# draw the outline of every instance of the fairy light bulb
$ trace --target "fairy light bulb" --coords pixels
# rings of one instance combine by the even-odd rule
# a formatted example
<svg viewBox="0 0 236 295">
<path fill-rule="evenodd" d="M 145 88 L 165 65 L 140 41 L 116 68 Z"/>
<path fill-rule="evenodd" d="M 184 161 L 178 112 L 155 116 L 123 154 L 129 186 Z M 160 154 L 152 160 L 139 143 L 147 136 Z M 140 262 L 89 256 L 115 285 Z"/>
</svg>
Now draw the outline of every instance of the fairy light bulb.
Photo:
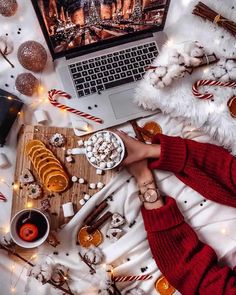
<svg viewBox="0 0 236 295">
<path fill-rule="evenodd" d="M 10 100 L 14 99 L 10 96 L 7 97 L 9 101 Z"/>
<path fill-rule="evenodd" d="M 187 6 L 189 5 L 192 0 L 182 0 L 182 5 L 186 7 Z"/>
<path fill-rule="evenodd" d="M 35 255 L 32 255 L 31 259 L 36 259 L 37 258 L 37 254 L 33 254 Z"/>
<path fill-rule="evenodd" d="M 11 267 L 11 270 L 14 271 L 16 267 L 14 263 Z"/>
<path fill-rule="evenodd" d="M 15 293 L 16 292 L 16 288 L 15 287 L 11 287 L 10 289 L 11 293 Z"/>
<path fill-rule="evenodd" d="M 225 228 L 223 228 L 219 231 L 224 235 L 226 235 L 227 232 Z"/>
<path fill-rule="evenodd" d="M 32 202 L 27 202 L 27 208 L 32 208 L 33 206 Z"/>
<path fill-rule="evenodd" d="M 16 190 L 20 187 L 19 186 L 18 184 L 13 184 L 13 189 Z"/>
<path fill-rule="evenodd" d="M 219 45 L 220 44 L 220 40 L 218 39 L 216 39 L 214 40 L 215 44 Z"/>
<path fill-rule="evenodd" d="M 173 46 L 174 42 L 173 38 L 171 38 L 167 41 L 166 45 L 169 47 Z"/>
</svg>

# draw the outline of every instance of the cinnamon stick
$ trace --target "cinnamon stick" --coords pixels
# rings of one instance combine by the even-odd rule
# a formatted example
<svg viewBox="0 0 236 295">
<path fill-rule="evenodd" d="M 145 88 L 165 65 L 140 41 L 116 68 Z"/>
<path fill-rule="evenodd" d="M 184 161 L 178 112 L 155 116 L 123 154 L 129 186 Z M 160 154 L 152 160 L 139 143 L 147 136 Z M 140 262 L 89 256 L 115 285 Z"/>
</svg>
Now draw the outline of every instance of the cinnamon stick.
<svg viewBox="0 0 236 295">
<path fill-rule="evenodd" d="M 83 224 L 87 225 L 91 225 L 94 221 L 99 215 L 108 205 L 107 201 L 105 200 L 104 200 L 99 204 L 98 204 L 96 208 L 93 211 L 93 212 L 88 215 L 83 222 Z"/>
<path fill-rule="evenodd" d="M 146 142 L 145 141 L 143 138 L 142 134 L 138 129 L 139 127 L 136 121 L 137 120 L 131 120 L 130 122 L 133 128 L 135 133 L 138 140 L 142 142 Z"/>
<path fill-rule="evenodd" d="M 90 235 L 91 234 L 95 231 L 109 219 L 112 215 L 113 214 L 109 211 L 107 212 L 99 219 L 93 224 L 89 227 L 88 227 L 87 231 Z"/>
</svg>

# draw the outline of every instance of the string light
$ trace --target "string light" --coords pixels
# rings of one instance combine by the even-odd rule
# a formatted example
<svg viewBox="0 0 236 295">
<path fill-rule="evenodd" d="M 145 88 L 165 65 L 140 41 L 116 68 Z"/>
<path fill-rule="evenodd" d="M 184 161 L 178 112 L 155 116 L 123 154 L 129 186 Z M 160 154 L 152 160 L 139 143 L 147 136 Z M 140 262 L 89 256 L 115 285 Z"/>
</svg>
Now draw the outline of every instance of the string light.
<svg viewBox="0 0 236 295">
<path fill-rule="evenodd" d="M 207 68 L 203 70 L 203 73 L 208 73 L 209 72 L 209 68 Z"/>
<path fill-rule="evenodd" d="M 166 45 L 169 47 L 171 47 L 174 43 L 174 42 L 173 38 L 171 38 L 167 41 Z"/>
<path fill-rule="evenodd" d="M 224 236 L 227 232 L 228 231 L 224 228 L 223 227 L 220 231 Z"/>
<path fill-rule="evenodd" d="M 10 96 L 7 97 L 9 101 L 10 100 L 14 99 Z"/>
<path fill-rule="evenodd" d="M 10 290 L 13 294 L 14 293 L 16 292 L 16 288 L 15 287 L 11 287 Z"/>
<path fill-rule="evenodd" d="M 33 206 L 32 202 L 27 202 L 27 208 L 32 208 Z"/>
<path fill-rule="evenodd" d="M 16 190 L 19 188 L 19 185 L 15 183 L 13 185 L 13 189 Z"/>
<path fill-rule="evenodd" d="M 192 0 L 182 0 L 182 5 L 184 6 L 188 6 Z"/>
<path fill-rule="evenodd" d="M 215 44 L 219 45 L 220 44 L 220 40 L 218 39 L 216 39 L 214 40 Z"/>
</svg>

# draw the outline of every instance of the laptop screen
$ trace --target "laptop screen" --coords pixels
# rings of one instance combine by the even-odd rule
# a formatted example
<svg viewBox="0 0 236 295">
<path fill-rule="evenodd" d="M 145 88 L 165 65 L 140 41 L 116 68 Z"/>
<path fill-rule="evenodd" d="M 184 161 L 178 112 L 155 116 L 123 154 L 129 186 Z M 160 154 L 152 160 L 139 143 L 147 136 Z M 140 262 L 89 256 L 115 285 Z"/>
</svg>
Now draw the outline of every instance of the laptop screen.
<svg viewBox="0 0 236 295">
<path fill-rule="evenodd" d="M 32 1 L 37 12 L 43 30 L 52 53 L 55 56 L 59 54 L 61 56 L 74 49 L 79 49 L 84 47 L 103 43 L 108 40 L 114 40 L 140 32 L 154 30 L 162 27 L 165 20 L 168 0 L 37 0 Z"/>
</svg>

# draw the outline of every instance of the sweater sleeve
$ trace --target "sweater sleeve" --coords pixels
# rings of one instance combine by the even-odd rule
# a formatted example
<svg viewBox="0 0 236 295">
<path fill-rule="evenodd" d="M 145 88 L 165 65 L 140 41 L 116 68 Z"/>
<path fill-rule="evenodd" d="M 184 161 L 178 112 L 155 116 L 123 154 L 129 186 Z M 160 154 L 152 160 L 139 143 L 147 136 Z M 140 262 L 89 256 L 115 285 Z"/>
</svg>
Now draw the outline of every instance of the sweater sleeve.
<svg viewBox="0 0 236 295">
<path fill-rule="evenodd" d="M 234 193 L 236 192 L 236 158 L 229 153 L 226 149 L 212 144 L 204 143 L 200 143 L 192 140 L 158 134 L 153 138 L 153 143 L 160 143 L 161 147 L 161 154 L 159 159 L 152 159 L 149 164 L 150 169 L 158 169 L 170 171 L 184 178 L 190 174 L 195 177 L 195 182 L 199 181 L 197 175 L 193 175 L 197 170 L 203 174 L 203 172 L 208 179 L 210 178 L 216 182 L 221 184 L 224 188 Z M 191 186 L 188 182 L 187 184 Z"/>
<path fill-rule="evenodd" d="M 142 206 L 142 213 L 149 243 L 154 258 L 160 270 L 171 284 L 184 295 L 194 294 L 205 295 L 231 295 L 236 294 L 236 277 L 234 271 L 227 267 L 219 267 L 216 254 L 210 246 L 206 245 L 199 240 L 196 234 L 185 221 L 176 204 L 174 199 L 168 197 L 166 201 L 166 205 L 158 209 L 147 210 Z"/>
</svg>

